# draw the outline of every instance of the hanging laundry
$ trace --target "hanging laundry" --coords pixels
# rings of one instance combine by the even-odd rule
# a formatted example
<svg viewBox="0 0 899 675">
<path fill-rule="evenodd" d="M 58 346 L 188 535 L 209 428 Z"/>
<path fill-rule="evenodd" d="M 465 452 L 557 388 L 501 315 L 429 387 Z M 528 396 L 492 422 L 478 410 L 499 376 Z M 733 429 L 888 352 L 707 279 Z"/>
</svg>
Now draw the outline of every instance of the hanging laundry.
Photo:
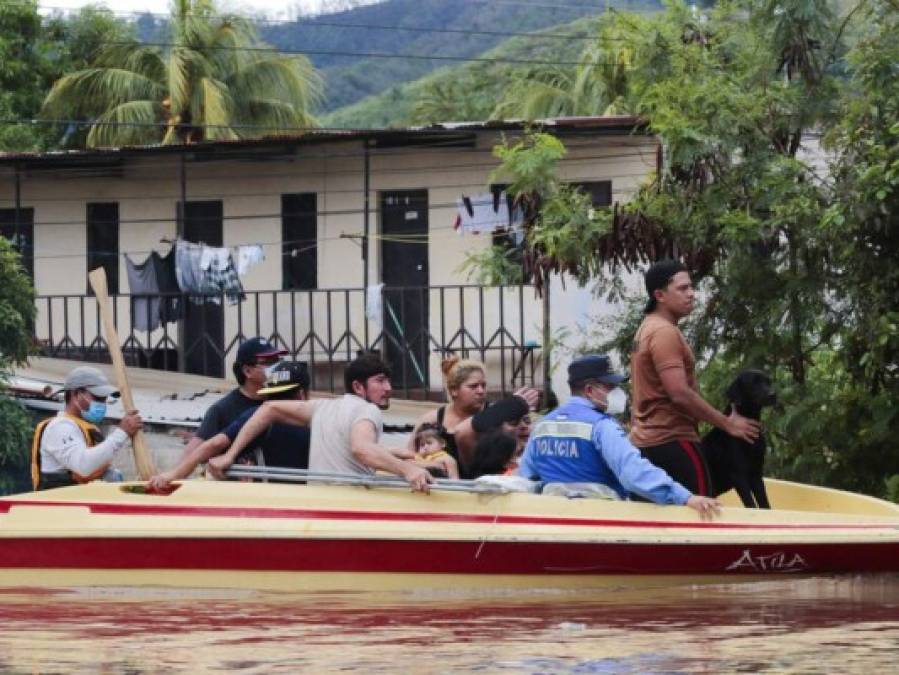
<svg viewBox="0 0 899 675">
<path fill-rule="evenodd" d="M 176 277 L 179 288 L 184 293 L 201 295 L 189 295 L 190 301 L 195 304 L 202 304 L 208 300 L 219 303 L 218 297 L 208 298 L 203 296 L 210 293 L 216 293 L 217 289 L 208 286 L 200 263 L 204 246 L 182 240 L 178 240 L 175 245 L 176 265 Z"/>
<path fill-rule="evenodd" d="M 209 271 L 210 269 L 225 270 L 231 264 L 231 252 L 228 248 L 214 247 L 201 245 L 200 267 L 204 271 Z"/>
<path fill-rule="evenodd" d="M 182 292 L 190 294 L 190 300 L 196 304 L 207 302 L 220 303 L 220 293 L 225 293 L 232 305 L 245 298 L 242 286 L 234 266 L 231 254 L 229 249 L 210 247 L 180 240 L 176 243 L 176 270 L 177 280 Z"/>
<path fill-rule="evenodd" d="M 264 248 L 260 245 L 257 244 L 253 245 L 242 245 L 237 248 L 237 258 L 236 269 L 238 276 L 244 276 L 249 268 L 264 261 L 265 257 Z"/>
<path fill-rule="evenodd" d="M 366 297 L 365 314 L 367 319 L 375 324 L 379 330 L 383 327 L 383 302 L 382 304 L 384 283 L 369 285 L 366 290 Z"/>
<path fill-rule="evenodd" d="M 125 254 L 125 260 L 131 298 L 131 316 L 134 329 L 142 331 L 152 331 L 160 327 L 160 309 L 159 286 L 157 278 L 157 267 L 153 264 L 151 256 L 141 263 L 135 263 Z"/>
<path fill-rule="evenodd" d="M 511 223 L 511 217 L 505 191 L 495 193 L 482 193 L 470 197 L 462 196 L 457 201 L 457 215 L 454 225 L 454 229 L 458 230 L 460 234 L 468 233 L 472 234 L 491 233 L 500 228 L 509 228 Z"/>
<path fill-rule="evenodd" d="M 243 288 L 237 273 L 229 254 L 228 263 L 224 268 L 217 268 L 213 265 L 206 273 L 206 279 L 208 284 L 216 288 L 216 292 L 224 292 L 231 304 L 236 304 L 245 299 Z"/>
<path fill-rule="evenodd" d="M 176 257 L 175 250 L 171 249 L 167 256 L 163 257 L 155 250 L 150 256 L 156 270 L 156 275 L 160 294 L 165 294 L 161 300 L 159 310 L 160 318 L 163 323 L 175 322 L 183 317 L 182 299 L 179 295 L 181 290 L 178 284 L 176 270 Z"/>
</svg>

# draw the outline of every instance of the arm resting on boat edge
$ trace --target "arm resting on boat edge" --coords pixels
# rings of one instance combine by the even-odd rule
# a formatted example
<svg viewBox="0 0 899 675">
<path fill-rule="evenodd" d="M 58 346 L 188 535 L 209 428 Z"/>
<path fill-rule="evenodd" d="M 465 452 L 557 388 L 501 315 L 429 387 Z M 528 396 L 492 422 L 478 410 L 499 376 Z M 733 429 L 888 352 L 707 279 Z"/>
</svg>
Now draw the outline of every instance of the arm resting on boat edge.
<svg viewBox="0 0 899 675">
<path fill-rule="evenodd" d="M 618 478 L 624 488 L 656 503 L 685 505 L 697 511 L 703 519 L 710 519 L 719 513 L 721 504 L 715 499 L 691 494 L 686 488 L 672 478 L 662 469 L 654 465 L 641 455 L 638 449 L 631 444 L 624 431 L 617 422 L 606 421 L 597 424 L 594 430 L 594 444 L 601 449 L 603 458 Z"/>
<path fill-rule="evenodd" d="M 149 479 L 149 486 L 156 490 L 163 491 L 168 490 L 172 481 L 185 478 L 190 475 L 199 464 L 229 447 L 230 439 L 225 433 L 220 433 L 191 448 L 188 448 L 179 464 L 167 471 L 155 475 Z"/>
<path fill-rule="evenodd" d="M 315 403 L 308 401 L 285 400 L 266 402 L 259 406 L 237 435 L 227 452 L 222 455 L 210 459 L 208 466 L 213 476 L 219 479 L 224 478 L 224 473 L 231 465 L 239 454 L 245 449 L 261 434 L 273 424 L 277 422 L 302 426 L 306 426 L 310 423 L 315 407 Z"/>
<path fill-rule="evenodd" d="M 400 476 L 409 482 L 413 489 L 417 491 L 429 492 L 429 485 L 433 480 L 428 471 L 422 467 L 409 461 L 398 458 L 391 450 L 382 446 L 377 443 L 377 435 L 374 423 L 366 419 L 361 419 L 353 424 L 350 433 L 350 444 L 353 457 L 359 462 L 375 470 L 381 469 Z"/>
</svg>

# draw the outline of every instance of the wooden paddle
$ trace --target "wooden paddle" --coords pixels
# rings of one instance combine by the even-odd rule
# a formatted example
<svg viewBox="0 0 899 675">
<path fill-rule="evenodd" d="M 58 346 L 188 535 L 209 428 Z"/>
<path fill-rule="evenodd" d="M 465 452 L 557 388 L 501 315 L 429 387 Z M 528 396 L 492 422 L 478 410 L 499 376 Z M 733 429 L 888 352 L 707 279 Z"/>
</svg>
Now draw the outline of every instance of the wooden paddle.
<svg viewBox="0 0 899 675">
<path fill-rule="evenodd" d="M 135 409 L 133 398 L 128 380 L 120 344 L 114 322 L 108 294 L 105 269 L 101 267 L 89 272 L 89 281 L 96 297 L 107 343 L 121 396 L 123 407 L 126 413 Z M 144 439 L 142 431 L 138 430 L 132 438 L 132 445 L 135 463 L 142 480 L 147 480 L 156 472 Z"/>
</svg>

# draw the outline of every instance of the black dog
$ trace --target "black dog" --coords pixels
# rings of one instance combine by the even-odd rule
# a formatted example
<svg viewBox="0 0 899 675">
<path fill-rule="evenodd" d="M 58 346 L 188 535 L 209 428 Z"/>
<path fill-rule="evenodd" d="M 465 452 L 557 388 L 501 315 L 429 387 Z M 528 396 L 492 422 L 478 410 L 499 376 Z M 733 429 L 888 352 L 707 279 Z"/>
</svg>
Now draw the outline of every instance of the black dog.
<svg viewBox="0 0 899 675">
<path fill-rule="evenodd" d="M 735 488 L 746 508 L 770 508 L 763 480 L 763 469 L 766 451 L 766 441 L 762 433 L 752 445 L 719 429 L 715 428 L 703 438 L 702 443 L 714 489 L 714 497 Z M 771 380 L 765 373 L 757 370 L 745 370 L 740 373 L 727 389 L 727 397 L 738 414 L 751 419 L 760 420 L 762 408 L 776 404 L 776 397 Z"/>
</svg>

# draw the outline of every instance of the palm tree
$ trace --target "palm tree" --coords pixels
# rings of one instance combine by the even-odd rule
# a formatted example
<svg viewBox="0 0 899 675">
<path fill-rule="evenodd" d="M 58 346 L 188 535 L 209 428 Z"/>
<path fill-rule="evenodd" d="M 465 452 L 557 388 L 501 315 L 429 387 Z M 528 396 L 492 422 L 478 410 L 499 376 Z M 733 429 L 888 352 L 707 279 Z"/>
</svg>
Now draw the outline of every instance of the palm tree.
<svg viewBox="0 0 899 675">
<path fill-rule="evenodd" d="M 579 55 L 577 66 L 544 66 L 525 72 L 513 81 L 494 113 L 499 118 L 520 117 L 528 119 L 574 116 L 614 115 L 631 112 L 628 97 L 628 83 L 627 72 L 634 57 L 633 49 L 627 46 L 610 20 L 602 24 L 596 40 L 589 43 Z"/>
<path fill-rule="evenodd" d="M 259 41 L 253 22 L 237 16 L 217 14 L 212 0 L 172 0 L 171 40 L 165 45 L 143 45 L 133 40 L 109 45 L 102 50 L 93 67 L 66 75 L 55 82 L 42 107 L 44 117 L 87 119 L 90 123 L 85 143 L 88 147 L 159 143 L 170 144 L 233 139 L 290 133 L 316 124 L 310 111 L 321 95 L 321 79 L 306 56 L 279 54 Z"/>
</svg>

